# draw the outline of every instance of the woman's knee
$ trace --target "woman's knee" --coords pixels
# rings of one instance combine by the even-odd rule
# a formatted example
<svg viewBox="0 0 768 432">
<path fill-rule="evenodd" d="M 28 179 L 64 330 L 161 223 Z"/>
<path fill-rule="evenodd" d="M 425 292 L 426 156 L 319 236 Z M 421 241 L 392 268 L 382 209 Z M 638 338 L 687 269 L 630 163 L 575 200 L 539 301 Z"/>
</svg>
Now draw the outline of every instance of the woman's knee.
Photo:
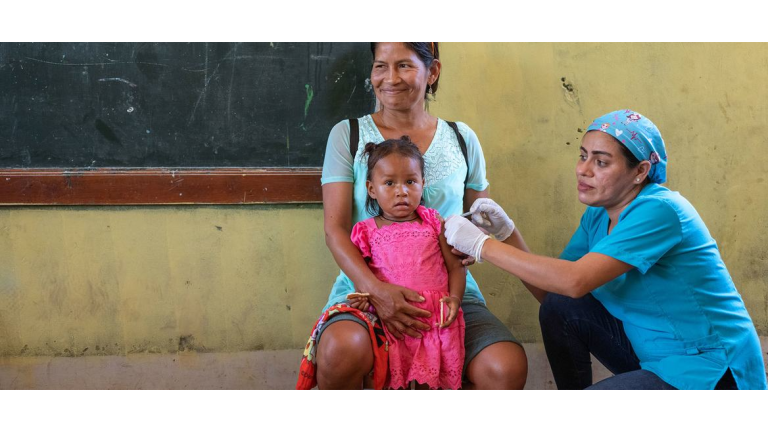
<svg viewBox="0 0 768 432">
<path fill-rule="evenodd" d="M 325 378 L 334 380 L 350 378 L 356 380 L 369 372 L 373 366 L 373 352 L 370 337 L 367 331 L 357 323 L 352 321 L 338 321 L 328 326 L 323 332 L 317 348 L 316 357 L 318 374 Z"/>
<path fill-rule="evenodd" d="M 491 345 L 482 350 L 470 363 L 467 368 L 467 378 L 470 382 L 472 388 L 481 389 L 523 389 L 526 383 L 528 370 L 526 354 L 522 346 L 512 342 L 500 342 Z"/>
</svg>

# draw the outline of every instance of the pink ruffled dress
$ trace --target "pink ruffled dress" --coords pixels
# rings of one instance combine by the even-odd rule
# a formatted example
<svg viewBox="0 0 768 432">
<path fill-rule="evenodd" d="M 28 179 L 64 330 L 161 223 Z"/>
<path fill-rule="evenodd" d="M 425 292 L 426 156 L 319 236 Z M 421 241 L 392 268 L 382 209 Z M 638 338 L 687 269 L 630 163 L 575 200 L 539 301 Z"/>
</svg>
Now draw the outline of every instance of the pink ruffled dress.
<svg viewBox="0 0 768 432">
<path fill-rule="evenodd" d="M 380 280 L 412 289 L 425 298 L 424 303 L 410 303 L 415 306 L 433 312 L 431 317 L 417 319 L 431 326 L 431 330 L 423 332 L 423 338 L 415 338 L 405 335 L 402 341 L 395 338 L 385 329 L 389 345 L 389 389 L 406 388 L 409 382 L 414 380 L 431 388 L 456 389 L 460 388 L 465 352 L 464 345 L 465 323 L 461 309 L 455 321 L 448 328 L 440 328 L 440 299 L 449 295 L 447 268 L 438 242 L 441 226 L 437 211 L 419 205 L 417 213 L 423 221 L 397 223 L 377 228 L 374 218 L 364 220 L 356 224 L 352 230 L 351 241 L 359 248 L 369 267 Z M 444 318 L 448 317 L 448 307 L 444 307 Z"/>
</svg>

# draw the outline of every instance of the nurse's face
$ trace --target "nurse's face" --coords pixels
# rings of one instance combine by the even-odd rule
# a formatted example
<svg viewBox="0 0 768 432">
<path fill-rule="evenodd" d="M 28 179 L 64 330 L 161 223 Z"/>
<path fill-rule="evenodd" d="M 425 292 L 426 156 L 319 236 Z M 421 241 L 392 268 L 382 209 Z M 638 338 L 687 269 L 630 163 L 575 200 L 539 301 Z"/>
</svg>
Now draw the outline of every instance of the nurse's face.
<svg viewBox="0 0 768 432">
<path fill-rule="evenodd" d="M 620 144 L 611 135 L 598 131 L 590 131 L 584 136 L 576 168 L 578 196 L 581 203 L 594 207 L 603 207 L 609 210 L 627 205 L 639 192 L 641 183 L 645 176 L 640 170 L 628 166 L 627 160 L 620 148 Z"/>
</svg>

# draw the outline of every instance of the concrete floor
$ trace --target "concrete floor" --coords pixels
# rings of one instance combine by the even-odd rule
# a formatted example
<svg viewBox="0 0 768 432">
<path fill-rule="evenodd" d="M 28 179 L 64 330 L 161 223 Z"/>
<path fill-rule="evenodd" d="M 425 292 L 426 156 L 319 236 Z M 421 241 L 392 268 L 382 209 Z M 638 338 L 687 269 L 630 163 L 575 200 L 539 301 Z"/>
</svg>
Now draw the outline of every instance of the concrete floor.
<svg viewBox="0 0 768 432">
<path fill-rule="evenodd" d="M 295 385 L 302 350 L 281 350 L 232 353 L 205 353 L 185 352 L 174 354 L 134 354 L 123 356 L 44 357 L 16 357 L 0 358 L 0 389 L 265 389 L 292 389 Z M 524 344 L 529 362 L 529 371 L 526 389 L 556 389 L 542 344 Z M 598 361 L 593 361 L 594 379 L 598 381 L 611 375 Z M 768 360 L 768 338 L 760 337 L 764 353 L 764 361 Z"/>
</svg>

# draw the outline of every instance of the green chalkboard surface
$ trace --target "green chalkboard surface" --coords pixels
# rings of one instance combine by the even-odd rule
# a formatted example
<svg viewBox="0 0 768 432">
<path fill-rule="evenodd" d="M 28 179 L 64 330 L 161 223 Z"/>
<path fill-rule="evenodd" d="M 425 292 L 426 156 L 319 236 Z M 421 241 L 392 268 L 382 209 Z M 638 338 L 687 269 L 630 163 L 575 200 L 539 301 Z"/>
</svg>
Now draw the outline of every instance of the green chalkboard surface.
<svg viewBox="0 0 768 432">
<path fill-rule="evenodd" d="M 32 168 L 279 167 L 321 167 L 326 140 L 331 127 L 340 120 L 369 113 L 373 109 L 374 96 L 369 83 L 371 56 L 367 43 L 1 43 L 0 48 L 0 168 Z"/>
</svg>

